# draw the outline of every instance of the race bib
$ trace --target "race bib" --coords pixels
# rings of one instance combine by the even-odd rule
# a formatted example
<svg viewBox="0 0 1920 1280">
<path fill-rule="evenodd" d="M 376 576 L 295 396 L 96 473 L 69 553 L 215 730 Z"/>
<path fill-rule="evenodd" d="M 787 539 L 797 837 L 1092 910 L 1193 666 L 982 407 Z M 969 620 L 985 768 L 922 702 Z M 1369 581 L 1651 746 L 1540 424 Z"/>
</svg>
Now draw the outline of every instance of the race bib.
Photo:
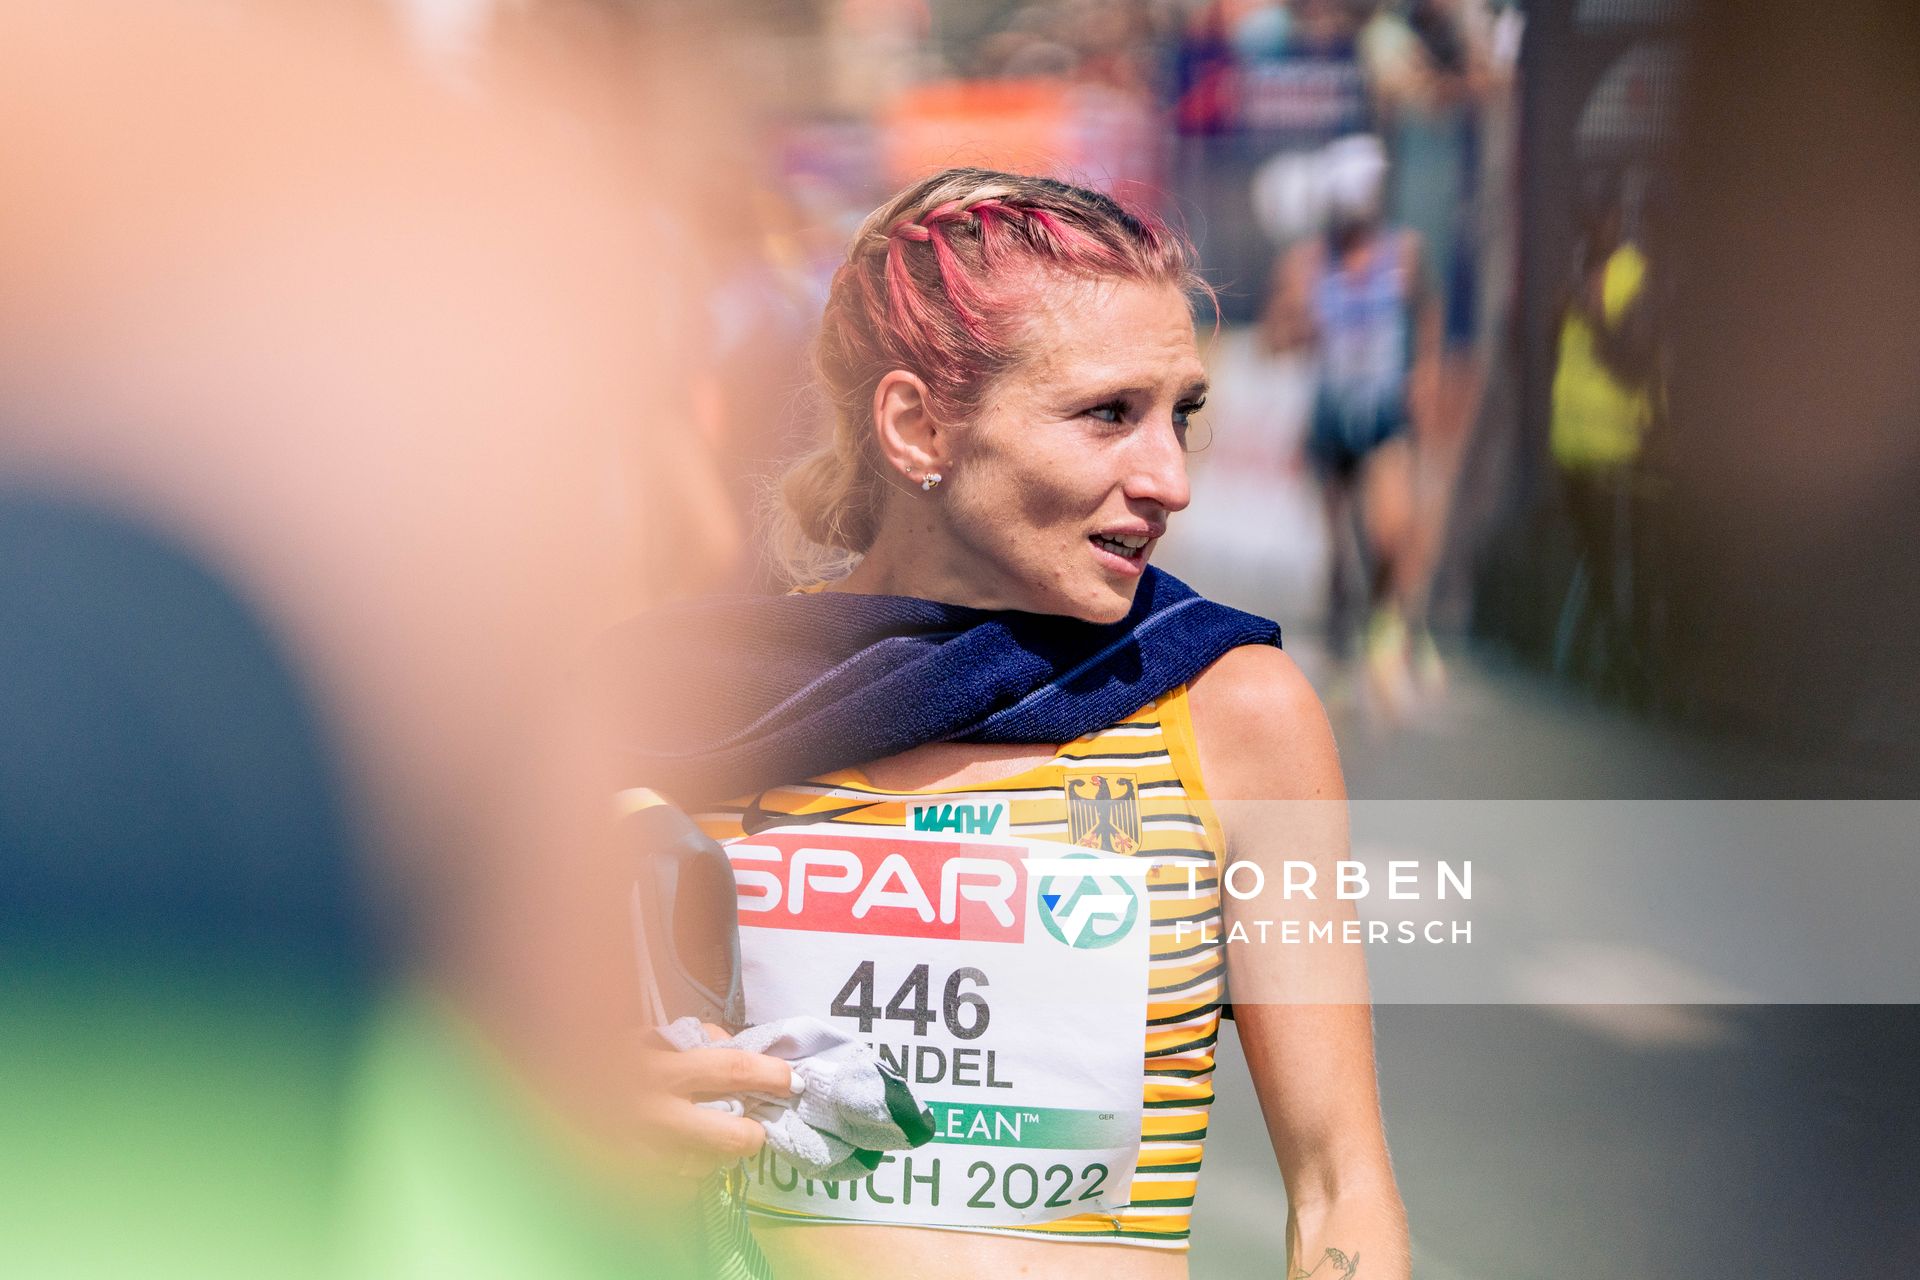
<svg viewBox="0 0 1920 1280">
<path fill-rule="evenodd" d="M 905 1225 L 984 1226 L 1033 1223 L 1127 1204 L 1140 1136 L 1150 920 L 1143 859 L 1006 834 L 1004 803 L 909 804 L 907 827 L 800 823 L 766 830 L 728 845 L 739 893 L 744 989 L 752 1023 L 805 1014 L 827 1018 L 873 1044 L 935 1116 L 936 1139 L 913 1152 L 887 1154 L 871 1177 L 826 1184 L 801 1177 L 769 1151 L 750 1166 L 748 1195 L 755 1205 L 798 1214 Z"/>
</svg>

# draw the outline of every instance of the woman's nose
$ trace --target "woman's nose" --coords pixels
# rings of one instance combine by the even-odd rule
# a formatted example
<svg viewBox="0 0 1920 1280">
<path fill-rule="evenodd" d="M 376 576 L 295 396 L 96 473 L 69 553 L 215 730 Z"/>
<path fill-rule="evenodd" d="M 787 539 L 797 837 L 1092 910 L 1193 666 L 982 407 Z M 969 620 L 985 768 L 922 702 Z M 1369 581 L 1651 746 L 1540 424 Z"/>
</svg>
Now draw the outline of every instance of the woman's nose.
<svg viewBox="0 0 1920 1280">
<path fill-rule="evenodd" d="M 1187 454 L 1181 438 L 1170 420 L 1139 436 L 1140 448 L 1134 459 L 1134 472 L 1126 488 L 1128 498 L 1152 501 L 1169 512 L 1184 509 L 1190 502 L 1190 489 L 1187 472 Z"/>
</svg>

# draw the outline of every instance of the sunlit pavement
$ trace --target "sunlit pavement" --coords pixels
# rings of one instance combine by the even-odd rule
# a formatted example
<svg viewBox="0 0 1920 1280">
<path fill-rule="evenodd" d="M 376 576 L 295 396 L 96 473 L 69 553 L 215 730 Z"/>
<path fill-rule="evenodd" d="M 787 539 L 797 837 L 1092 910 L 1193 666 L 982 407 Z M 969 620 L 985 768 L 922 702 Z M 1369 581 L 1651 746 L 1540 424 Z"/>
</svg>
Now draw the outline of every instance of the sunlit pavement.
<svg viewBox="0 0 1920 1280">
<path fill-rule="evenodd" d="M 1715 1005 L 1401 1005 L 1382 1005 L 1376 1019 L 1387 1130 L 1412 1221 L 1417 1277 L 1509 1280 L 1632 1275 L 1706 1277 L 1911 1274 L 1920 1249 L 1920 1024 L 1913 1006 Z M 1355 798 L 1664 798 L 1804 794 L 1808 775 L 1751 750 L 1662 731 L 1592 705 L 1538 678 L 1454 653 L 1450 695 L 1392 726 L 1354 697 L 1334 710 L 1345 769 Z M 1222 1036 L 1216 1105 L 1195 1216 L 1194 1275 L 1203 1279 L 1280 1274 L 1285 1197 L 1232 1030 Z M 1307 639 L 1289 643 L 1318 683 L 1332 683 L 1331 667 Z M 1586 887 L 1567 873 L 1563 901 L 1577 906 Z M 1911 931 L 1888 942 L 1915 947 Z M 1784 922 L 1797 904 L 1779 903 Z"/>
</svg>

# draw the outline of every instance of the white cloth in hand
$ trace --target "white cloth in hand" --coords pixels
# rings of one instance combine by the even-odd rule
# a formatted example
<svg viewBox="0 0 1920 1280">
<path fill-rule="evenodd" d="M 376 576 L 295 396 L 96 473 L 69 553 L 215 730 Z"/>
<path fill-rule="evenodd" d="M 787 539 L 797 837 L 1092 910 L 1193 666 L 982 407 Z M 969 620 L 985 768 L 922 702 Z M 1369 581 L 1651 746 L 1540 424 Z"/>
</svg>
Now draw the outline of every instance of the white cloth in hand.
<svg viewBox="0 0 1920 1280">
<path fill-rule="evenodd" d="M 912 1095 L 904 1080 L 881 1060 L 872 1047 L 822 1019 L 801 1015 L 751 1027 L 728 1039 L 711 1040 L 697 1018 L 682 1018 L 660 1029 L 660 1034 L 677 1049 L 730 1048 L 780 1058 L 791 1064 L 798 1093 L 792 1096 L 746 1095 L 737 1101 L 744 1114 L 763 1123 L 769 1145 L 804 1177 L 833 1181 L 865 1177 L 878 1163 L 879 1153 L 918 1147 L 933 1137 L 933 1117 Z"/>
</svg>

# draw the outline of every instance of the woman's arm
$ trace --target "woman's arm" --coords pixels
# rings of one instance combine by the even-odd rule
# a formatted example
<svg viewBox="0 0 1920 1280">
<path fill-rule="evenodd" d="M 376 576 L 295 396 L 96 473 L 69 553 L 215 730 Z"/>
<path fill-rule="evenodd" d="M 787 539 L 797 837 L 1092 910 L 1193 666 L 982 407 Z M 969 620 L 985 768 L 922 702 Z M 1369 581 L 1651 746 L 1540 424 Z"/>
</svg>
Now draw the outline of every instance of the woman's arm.
<svg viewBox="0 0 1920 1280">
<path fill-rule="evenodd" d="M 1338 930 L 1353 908 L 1333 895 L 1335 865 L 1347 852 L 1346 798 L 1334 742 L 1320 702 L 1292 659 L 1277 649 L 1252 645 L 1227 654 L 1196 681 L 1191 694 L 1202 771 L 1227 839 L 1229 861 L 1256 865 L 1264 874 L 1264 889 L 1244 900 L 1224 900 L 1229 986 L 1238 1028 L 1289 1195 L 1287 1279 L 1363 1276 L 1368 1280 L 1403 1280 L 1410 1273 L 1406 1218 L 1389 1162 L 1379 1105 L 1363 955 L 1359 944 L 1282 940 L 1289 921 L 1307 939 L 1316 924 Z M 1311 869 L 1316 897 L 1283 897 L 1283 885 L 1304 883 Z M 1254 872 L 1246 868 L 1232 877 L 1239 892 L 1251 890 Z M 1235 941 L 1237 924 L 1249 940 Z"/>
</svg>

